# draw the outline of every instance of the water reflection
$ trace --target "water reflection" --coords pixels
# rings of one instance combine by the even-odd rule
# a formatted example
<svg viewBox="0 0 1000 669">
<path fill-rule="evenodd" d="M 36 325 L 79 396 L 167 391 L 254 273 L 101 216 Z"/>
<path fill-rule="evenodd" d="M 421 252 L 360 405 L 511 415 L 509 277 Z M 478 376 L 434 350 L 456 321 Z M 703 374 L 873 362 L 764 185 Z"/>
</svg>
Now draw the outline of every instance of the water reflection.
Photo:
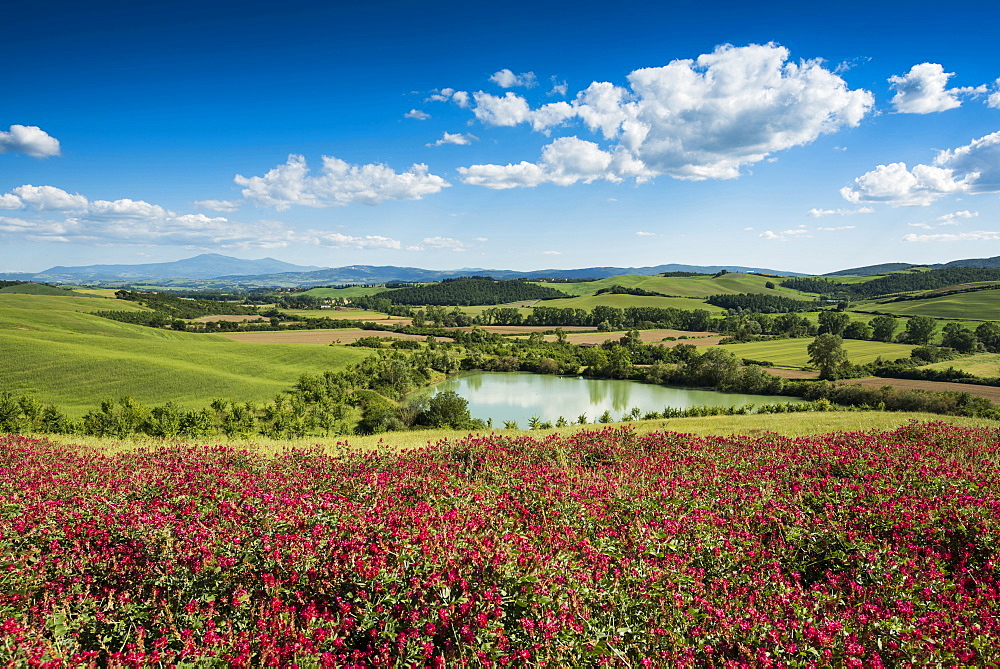
<svg viewBox="0 0 1000 669">
<path fill-rule="evenodd" d="M 555 421 L 560 415 L 571 421 L 583 413 L 592 421 L 606 411 L 610 411 L 616 421 L 635 406 L 643 412 L 662 411 L 665 407 L 684 408 L 700 405 L 731 406 L 800 401 L 795 398 L 749 395 L 682 388 L 673 388 L 619 380 L 601 380 L 520 373 L 501 373 L 469 372 L 423 390 L 418 394 L 431 394 L 440 390 L 453 390 L 468 400 L 470 411 L 474 418 L 493 419 L 496 426 L 505 421 L 516 421 L 524 427 L 533 415 L 547 421 Z"/>
</svg>

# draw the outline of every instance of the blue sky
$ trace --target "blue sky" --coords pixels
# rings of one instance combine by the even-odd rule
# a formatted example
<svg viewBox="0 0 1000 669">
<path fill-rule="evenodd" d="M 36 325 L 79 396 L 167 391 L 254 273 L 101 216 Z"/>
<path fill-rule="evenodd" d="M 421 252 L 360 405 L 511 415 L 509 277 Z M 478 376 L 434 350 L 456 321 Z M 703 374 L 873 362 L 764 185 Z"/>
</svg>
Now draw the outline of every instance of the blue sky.
<svg viewBox="0 0 1000 669">
<path fill-rule="evenodd" d="M 1000 255 L 1000 10 L 994 2 L 865 2 L 813 8 L 799 3 L 713 3 L 621 2 L 590 6 L 578 2 L 438 3 L 387 2 L 359 3 L 102 2 L 67 4 L 42 1 L 6 6 L 0 55 L 7 68 L 0 105 L 0 271 L 39 271 L 53 265 L 160 262 L 207 252 L 325 266 L 354 264 L 529 269 L 664 264 L 735 264 L 816 273 L 881 262 L 934 262 Z"/>
</svg>

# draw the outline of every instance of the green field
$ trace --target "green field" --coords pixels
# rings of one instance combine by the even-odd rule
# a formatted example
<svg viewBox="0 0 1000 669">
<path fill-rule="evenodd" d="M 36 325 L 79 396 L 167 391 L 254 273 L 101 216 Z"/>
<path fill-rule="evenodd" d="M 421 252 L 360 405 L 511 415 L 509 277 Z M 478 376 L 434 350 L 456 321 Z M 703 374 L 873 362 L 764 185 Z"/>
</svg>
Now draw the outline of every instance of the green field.
<svg viewBox="0 0 1000 669">
<path fill-rule="evenodd" d="M 372 295 L 389 290 L 383 285 L 371 287 L 355 286 L 344 288 L 314 288 L 304 291 L 299 294 L 307 295 L 323 299 L 352 298 L 356 297 Z"/>
<path fill-rule="evenodd" d="M 535 306 L 563 308 L 576 308 L 590 311 L 597 306 L 607 306 L 622 309 L 629 307 L 640 307 L 673 308 L 685 310 L 702 309 L 715 315 L 724 314 L 726 310 L 720 307 L 707 304 L 699 298 L 682 298 L 639 296 L 623 294 L 604 294 L 600 295 L 587 295 L 565 299 L 556 299 L 537 302 Z"/>
<path fill-rule="evenodd" d="M 954 360 L 931 364 L 924 367 L 930 369 L 943 369 L 954 368 L 981 377 L 1000 377 L 1000 353 L 983 353 L 962 357 Z"/>
<path fill-rule="evenodd" d="M 629 288 L 639 288 L 645 290 L 674 296 L 703 298 L 717 294 L 755 293 L 780 295 L 784 297 L 804 299 L 813 299 L 810 295 L 777 286 L 782 279 L 751 274 L 737 273 L 728 273 L 717 278 L 710 275 L 704 275 L 685 277 L 670 277 L 635 275 L 623 275 L 590 282 L 558 283 L 547 283 L 543 284 L 574 296 L 593 295 L 597 290 L 617 285 Z M 775 290 L 766 287 L 767 281 L 776 284 Z"/>
<path fill-rule="evenodd" d="M 340 310 L 335 309 L 316 309 L 312 310 L 290 309 L 283 309 L 282 312 L 287 314 L 309 318 L 327 318 L 341 320 L 357 320 L 372 321 L 399 320 L 399 317 L 389 317 L 386 313 L 359 309 L 344 309 Z"/>
<path fill-rule="evenodd" d="M 814 340 L 811 338 L 797 338 L 729 345 L 723 347 L 742 358 L 772 362 L 777 366 L 804 367 L 810 362 L 807 347 Z M 857 364 L 872 362 L 880 356 L 884 359 L 891 360 L 902 357 L 909 357 L 912 345 L 844 339 L 844 345 L 850 362 Z"/>
<path fill-rule="evenodd" d="M 1000 290 L 984 290 L 926 299 L 878 304 L 869 304 L 864 308 L 899 315 L 912 316 L 919 315 L 939 318 L 976 321 L 991 320 L 1000 320 Z"/>
<path fill-rule="evenodd" d="M 301 374 L 341 368 L 358 361 L 370 353 L 364 349 L 286 344 L 256 344 L 236 342 L 221 337 L 147 328 L 104 319 L 82 310 L 140 308 L 127 302 L 90 297 L 60 297 L 0 294 L 0 390 L 33 395 L 43 401 L 57 404 L 73 417 L 81 415 L 104 399 L 128 395 L 151 406 L 171 401 L 185 408 L 205 407 L 213 398 L 265 401 L 291 387 Z"/>
</svg>

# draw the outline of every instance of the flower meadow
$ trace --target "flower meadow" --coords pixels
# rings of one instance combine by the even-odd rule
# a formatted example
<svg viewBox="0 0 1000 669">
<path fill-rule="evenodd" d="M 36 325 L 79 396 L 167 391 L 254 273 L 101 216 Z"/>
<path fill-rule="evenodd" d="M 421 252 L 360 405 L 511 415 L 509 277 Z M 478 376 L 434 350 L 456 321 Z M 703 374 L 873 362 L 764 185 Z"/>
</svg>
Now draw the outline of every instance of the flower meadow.
<svg viewBox="0 0 1000 669">
<path fill-rule="evenodd" d="M 24 666 L 539 666 L 968 666 L 1000 662 L 1000 586 L 996 567 L 1000 534 L 1000 443 L 997 430 L 913 423 L 894 431 L 841 433 L 794 439 L 767 433 L 741 437 L 702 437 L 666 432 L 639 435 L 627 427 L 549 437 L 471 436 L 401 452 L 286 450 L 274 456 L 219 446 L 183 445 L 115 453 L 16 436 L 0 437 L 0 662 Z"/>
</svg>

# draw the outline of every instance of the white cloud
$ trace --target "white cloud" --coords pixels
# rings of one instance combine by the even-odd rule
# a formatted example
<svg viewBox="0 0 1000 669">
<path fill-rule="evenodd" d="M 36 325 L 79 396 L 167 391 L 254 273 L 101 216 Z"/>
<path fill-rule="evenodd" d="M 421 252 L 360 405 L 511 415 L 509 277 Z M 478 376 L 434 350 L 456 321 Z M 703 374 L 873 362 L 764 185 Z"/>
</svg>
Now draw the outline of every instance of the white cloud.
<svg viewBox="0 0 1000 669">
<path fill-rule="evenodd" d="M 817 227 L 816 229 L 819 231 L 832 231 L 849 230 L 854 229 L 857 227 L 849 224 L 844 226 L 828 227 Z"/>
<path fill-rule="evenodd" d="M 24 208 L 24 204 L 19 197 L 13 194 L 0 194 L 0 209 L 15 210 Z"/>
<path fill-rule="evenodd" d="M 552 183 L 563 186 L 571 185 L 579 181 L 590 183 L 597 179 L 616 181 L 621 179 L 612 167 L 615 157 L 599 148 L 597 144 L 574 137 L 561 137 L 543 148 L 541 158 L 538 164 L 523 161 L 518 164 L 498 165 L 488 164 L 457 168 L 465 183 L 497 190 L 518 187 L 532 187 L 545 183 Z"/>
<path fill-rule="evenodd" d="M 179 214 L 145 201 L 128 199 L 90 201 L 82 195 L 72 195 L 56 187 L 27 185 L 13 189 L 12 193 L 0 195 L 0 201 L 15 208 L 40 212 L 36 217 L 0 218 L 0 234 L 47 242 L 82 243 L 104 245 L 139 245 L 168 244 L 201 247 L 269 248 L 282 247 L 294 243 L 367 249 L 378 248 L 398 249 L 402 246 L 398 241 L 379 236 L 352 237 L 338 233 L 314 230 L 296 231 L 279 221 L 260 221 L 250 224 L 232 221 L 224 217 L 211 217 L 200 214 Z"/>
<path fill-rule="evenodd" d="M 817 60 L 790 62 L 788 50 L 775 44 L 739 46 L 724 45 L 693 60 L 675 60 L 665 66 L 637 70 L 628 75 L 629 89 L 606 82 L 593 82 L 570 102 L 553 102 L 532 111 L 526 99 L 508 91 L 503 98 L 477 91 L 473 113 L 485 125 L 510 126 L 528 122 L 535 131 L 548 131 L 576 119 L 614 145 L 610 148 L 630 170 L 622 170 L 619 176 L 640 176 L 643 180 L 659 174 L 690 180 L 738 178 L 742 167 L 768 159 L 773 152 L 810 143 L 821 135 L 857 125 L 874 104 L 870 91 L 848 89 L 846 82 Z"/>
<path fill-rule="evenodd" d="M 946 73 L 941 64 L 925 62 L 914 66 L 904 75 L 894 75 L 889 78 L 890 88 L 897 92 L 891 101 L 897 112 L 923 114 L 944 111 L 962 106 L 958 96 L 986 92 L 985 86 L 946 89 L 947 82 L 955 73 Z"/>
<path fill-rule="evenodd" d="M 478 139 L 475 135 L 469 134 L 443 132 L 443 137 L 435 142 L 426 144 L 426 146 L 439 146 L 447 144 L 460 145 L 469 145 L 473 141 Z"/>
<path fill-rule="evenodd" d="M 403 116 L 406 118 L 421 120 L 426 120 L 432 117 L 431 115 L 421 110 L 414 108 L 408 112 Z"/>
<path fill-rule="evenodd" d="M 224 200 L 202 200 L 193 202 L 193 206 L 220 212 L 231 212 L 235 211 L 240 207 L 242 203 L 238 201 Z"/>
<path fill-rule="evenodd" d="M 845 199 L 856 204 L 881 202 L 894 206 L 927 205 L 946 195 L 960 193 L 991 193 L 1000 192 L 1000 131 L 975 140 L 964 146 L 939 152 L 933 161 L 934 165 L 917 164 L 910 171 L 903 162 L 880 166 L 856 179 L 854 185 L 842 188 L 840 192 Z"/>
<path fill-rule="evenodd" d="M 964 210 L 943 215 L 937 218 L 940 226 L 951 225 L 958 225 L 961 223 L 956 219 L 970 219 L 979 215 L 978 212 L 971 212 L 967 210 Z"/>
<path fill-rule="evenodd" d="M 821 218 L 826 216 L 837 215 L 841 216 L 850 215 L 866 214 L 873 213 L 874 209 L 871 207 L 860 207 L 853 209 L 846 209 L 842 208 L 834 209 L 827 209 L 823 210 L 816 208 L 810 209 L 808 213 L 809 216 L 815 218 Z"/>
<path fill-rule="evenodd" d="M 502 98 L 480 91 L 473 94 L 476 105 L 473 111 L 477 119 L 487 125 L 500 126 L 515 126 L 530 119 L 531 113 L 527 100 L 509 91 Z"/>
<path fill-rule="evenodd" d="M 548 250 L 541 253 L 544 255 L 562 255 L 562 252 L 554 250 Z"/>
<path fill-rule="evenodd" d="M 934 229 L 934 226 L 921 222 L 916 223 L 909 223 L 906 225 L 913 227 L 930 230 L 930 229 Z"/>
<path fill-rule="evenodd" d="M 636 236 L 645 236 L 643 237 L 657 236 L 657 233 L 642 231 L 637 231 L 639 232 L 635 232 Z"/>
<path fill-rule="evenodd" d="M 471 245 L 456 239 L 445 237 L 435 236 L 437 237 L 424 238 L 422 241 L 425 246 L 433 249 L 448 250 L 459 252 L 466 251 Z"/>
<path fill-rule="evenodd" d="M 0 131 L 0 153 L 23 153 L 32 157 L 41 158 L 56 156 L 60 155 L 60 145 L 58 140 L 36 126 L 15 125 L 10 126 L 9 131 Z"/>
<path fill-rule="evenodd" d="M 989 241 L 1000 240 L 1000 232 L 994 231 L 974 231 L 976 232 L 953 233 L 947 233 L 920 235 L 911 233 L 904 236 L 902 240 L 910 242 L 943 242 L 966 241 Z"/>
<path fill-rule="evenodd" d="M 810 231 L 800 227 L 800 228 L 784 230 L 779 233 L 770 230 L 766 230 L 758 235 L 758 237 L 765 239 L 781 241 L 788 241 L 789 239 L 804 238 L 811 238 Z"/>
<path fill-rule="evenodd" d="M 534 73 L 530 72 L 515 74 L 509 69 L 506 68 L 492 74 L 489 80 L 504 88 L 520 87 L 533 88 L 538 84 Z"/>
<path fill-rule="evenodd" d="M 994 83 L 996 90 L 988 96 L 986 103 L 989 107 L 996 108 L 1000 109 L 1000 77 Z"/>
<path fill-rule="evenodd" d="M 568 85 L 566 81 L 557 81 L 555 77 L 551 77 L 552 85 L 552 89 L 546 94 L 549 96 L 556 96 L 565 97 L 568 91 Z"/>
<path fill-rule="evenodd" d="M 23 185 L 12 190 L 12 194 L 20 199 L 24 206 L 40 211 L 47 210 L 80 210 L 86 207 L 88 203 L 87 197 L 77 194 L 71 194 L 61 189 L 50 186 L 43 186 Z"/>
<path fill-rule="evenodd" d="M 474 238 L 474 241 L 482 243 L 488 242 L 490 238 L 482 237 L 476 237 L 478 238 Z"/>
<path fill-rule="evenodd" d="M 386 200 L 416 200 L 450 186 L 442 177 L 430 174 L 426 164 L 414 164 L 405 172 L 397 173 L 384 164 L 352 165 L 334 157 L 322 156 L 323 165 L 318 176 L 309 176 L 309 169 L 303 156 L 292 154 L 284 165 L 279 165 L 261 177 L 235 176 L 234 183 L 245 187 L 242 193 L 245 198 L 260 206 L 272 206 L 281 211 L 299 205 L 319 208 L 356 203 L 376 205 Z"/>
<path fill-rule="evenodd" d="M 361 249 L 389 249 L 398 250 L 402 248 L 402 244 L 397 240 L 382 236 L 366 236 L 362 237 L 345 235 L 340 233 L 314 230 L 308 230 L 302 233 L 294 233 L 290 235 L 290 241 L 308 244 L 338 248 L 351 247 Z"/>
<path fill-rule="evenodd" d="M 460 108 L 468 108 L 469 104 L 469 94 L 465 91 L 458 91 L 452 88 L 446 88 L 435 90 L 424 100 L 430 102 L 446 102 L 450 100 L 454 101 Z"/>
</svg>

